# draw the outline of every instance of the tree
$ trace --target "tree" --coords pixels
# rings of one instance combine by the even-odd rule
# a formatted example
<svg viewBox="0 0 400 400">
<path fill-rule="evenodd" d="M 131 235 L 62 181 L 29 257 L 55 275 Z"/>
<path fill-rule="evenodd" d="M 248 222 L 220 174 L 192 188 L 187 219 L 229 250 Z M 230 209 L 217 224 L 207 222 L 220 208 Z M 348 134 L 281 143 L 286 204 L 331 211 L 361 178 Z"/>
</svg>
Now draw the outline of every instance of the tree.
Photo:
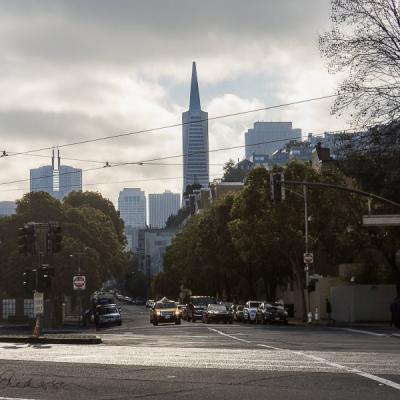
<svg viewBox="0 0 400 400">
<path fill-rule="evenodd" d="M 327 61 L 329 71 L 333 73 L 344 72 L 348 75 L 339 86 L 332 112 L 340 115 L 351 106 L 355 110 L 351 117 L 353 124 L 357 127 L 369 126 L 375 123 L 387 123 L 400 117 L 400 18 L 397 0 L 331 0 L 332 6 L 332 17 L 333 29 L 321 36 L 319 41 L 321 53 Z"/>
<path fill-rule="evenodd" d="M 243 182 L 247 175 L 248 175 L 248 171 L 246 171 L 242 169 L 237 165 L 235 163 L 231 158 L 229 161 L 225 163 L 224 168 L 223 166 L 224 174 L 222 180 L 224 182 Z"/>
</svg>

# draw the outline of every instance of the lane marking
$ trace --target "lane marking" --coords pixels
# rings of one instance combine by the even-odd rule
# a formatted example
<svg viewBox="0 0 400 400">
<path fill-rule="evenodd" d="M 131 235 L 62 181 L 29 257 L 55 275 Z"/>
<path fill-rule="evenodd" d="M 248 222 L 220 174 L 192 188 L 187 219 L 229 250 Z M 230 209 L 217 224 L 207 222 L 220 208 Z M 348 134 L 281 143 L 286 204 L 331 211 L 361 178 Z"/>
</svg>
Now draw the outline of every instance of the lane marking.
<svg viewBox="0 0 400 400">
<path fill-rule="evenodd" d="M 338 329 L 355 333 L 365 334 L 380 337 L 388 337 L 389 335 L 378 333 L 373 332 L 369 331 L 362 330 L 349 328 L 335 328 Z"/>
<path fill-rule="evenodd" d="M 0 397 L 0 400 L 36 400 L 34 399 L 18 398 L 4 397 Z"/>
<path fill-rule="evenodd" d="M 265 344 L 255 343 L 258 346 L 263 347 L 270 349 L 284 351 L 298 355 L 303 356 L 318 362 L 335 368 L 346 372 L 354 374 L 380 383 L 398 390 L 400 390 L 400 384 L 395 382 L 357 369 L 351 368 L 345 366 L 311 354 L 304 353 L 304 352 L 264 345 Z M 244 340 L 225 333 L 216 329 L 212 328 L 207 328 L 217 333 L 231 338 L 235 340 L 243 341 L 249 343 L 254 343 L 254 342 Z"/>
</svg>

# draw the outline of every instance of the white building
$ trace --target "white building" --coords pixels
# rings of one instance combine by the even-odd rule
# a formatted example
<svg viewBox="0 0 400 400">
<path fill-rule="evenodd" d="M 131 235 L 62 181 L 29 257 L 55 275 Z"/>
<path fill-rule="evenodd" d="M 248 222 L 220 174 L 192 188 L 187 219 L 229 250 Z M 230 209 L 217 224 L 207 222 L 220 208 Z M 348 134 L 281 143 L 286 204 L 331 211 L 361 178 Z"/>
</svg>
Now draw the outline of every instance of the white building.
<svg viewBox="0 0 400 400">
<path fill-rule="evenodd" d="M 146 200 L 145 193 L 138 188 L 125 188 L 119 193 L 118 202 L 118 209 L 125 224 L 125 231 L 129 245 L 129 247 L 133 252 L 137 252 L 138 242 L 138 230 L 146 227 Z"/>
<path fill-rule="evenodd" d="M 248 129 L 245 133 L 245 158 L 251 160 L 252 154 L 272 156 L 275 150 L 279 149 L 290 139 L 301 138 L 301 129 L 296 129 L 292 128 L 292 122 L 255 122 L 253 128 Z"/>
<path fill-rule="evenodd" d="M 180 207 L 180 193 L 173 193 L 169 191 L 165 191 L 164 193 L 156 194 L 149 194 L 149 222 L 150 228 L 164 228 L 169 217 L 170 216 L 177 213 Z"/>
<path fill-rule="evenodd" d="M 201 110 L 199 91 L 196 68 L 196 65 L 193 61 L 192 70 L 191 86 L 190 97 L 189 110 L 182 114 L 183 153 L 183 191 L 185 191 L 187 186 L 198 182 L 203 187 L 208 187 L 209 181 L 209 156 L 208 152 L 209 148 L 208 139 L 208 113 Z"/>
</svg>

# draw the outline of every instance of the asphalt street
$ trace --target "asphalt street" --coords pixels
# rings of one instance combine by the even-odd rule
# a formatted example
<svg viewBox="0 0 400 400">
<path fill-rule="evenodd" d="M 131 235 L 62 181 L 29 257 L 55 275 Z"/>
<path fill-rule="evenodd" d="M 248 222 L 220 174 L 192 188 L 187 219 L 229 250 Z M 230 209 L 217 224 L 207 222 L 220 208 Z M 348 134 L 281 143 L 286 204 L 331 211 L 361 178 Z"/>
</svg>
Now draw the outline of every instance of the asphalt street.
<svg viewBox="0 0 400 400">
<path fill-rule="evenodd" d="M 104 342 L 100 345 L 36 345 L 0 343 L 0 399 L 133 399 L 137 398 L 156 399 L 228 399 L 232 400 L 249 398 L 278 399 L 400 399 L 400 339 L 391 328 L 306 326 L 296 325 L 283 326 L 235 324 L 209 324 L 183 322 L 181 326 L 169 325 L 152 326 L 149 322 L 148 311 L 145 307 L 123 305 L 123 325 L 97 330 Z"/>
</svg>

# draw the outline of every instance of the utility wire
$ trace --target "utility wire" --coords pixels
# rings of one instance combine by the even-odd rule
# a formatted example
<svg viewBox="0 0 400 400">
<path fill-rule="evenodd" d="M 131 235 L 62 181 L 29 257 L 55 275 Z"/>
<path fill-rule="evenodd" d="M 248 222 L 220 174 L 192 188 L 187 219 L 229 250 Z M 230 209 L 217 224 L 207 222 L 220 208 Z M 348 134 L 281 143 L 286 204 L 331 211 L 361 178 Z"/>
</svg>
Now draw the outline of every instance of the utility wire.
<svg viewBox="0 0 400 400">
<path fill-rule="evenodd" d="M 242 115 L 279 108 L 321 100 L 336 97 L 336 94 L 329 95 L 305 99 L 271 106 L 248 110 L 232 113 L 191 121 L 173 124 L 152 128 L 139 130 L 131 132 L 112 135 L 68 143 L 58 145 L 58 148 L 70 147 L 84 144 L 125 137 L 144 133 L 148 133 L 156 131 L 179 127 L 186 125 L 227 118 L 235 116 Z M 27 154 L 46 150 L 50 150 L 54 147 L 44 147 L 9 154 L 7 157 Z"/>
</svg>

